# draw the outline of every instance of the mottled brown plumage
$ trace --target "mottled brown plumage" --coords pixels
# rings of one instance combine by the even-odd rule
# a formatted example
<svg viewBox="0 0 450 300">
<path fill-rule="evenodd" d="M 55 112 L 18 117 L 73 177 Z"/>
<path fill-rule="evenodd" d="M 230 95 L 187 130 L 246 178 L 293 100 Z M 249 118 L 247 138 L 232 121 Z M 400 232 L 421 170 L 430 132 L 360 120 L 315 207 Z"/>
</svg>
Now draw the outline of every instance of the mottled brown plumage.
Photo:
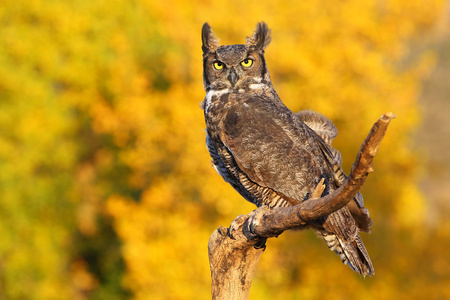
<svg viewBox="0 0 450 300">
<path fill-rule="evenodd" d="M 324 177 L 326 186 L 324 195 L 330 193 L 342 184 L 347 177 L 341 169 L 341 154 L 330 145 L 337 134 L 337 130 L 330 120 L 316 112 L 304 111 L 295 114 L 282 103 L 272 85 L 264 56 L 264 50 L 270 42 L 270 31 L 265 23 L 258 24 L 253 35 L 247 38 L 245 44 L 219 46 L 218 42 L 209 25 L 205 23 L 202 30 L 204 78 L 204 86 L 207 93 L 203 103 L 207 132 L 206 142 L 214 166 L 218 173 L 240 193 L 244 198 L 258 206 L 265 205 L 269 207 L 290 206 L 306 201 L 318 182 Z M 327 242 L 329 248 L 337 253 L 343 262 L 362 275 L 374 275 L 374 270 L 368 254 L 359 236 L 358 231 L 370 232 L 371 221 L 367 211 L 363 206 L 363 197 L 359 193 L 348 205 L 324 218 L 308 225 Z"/>
</svg>

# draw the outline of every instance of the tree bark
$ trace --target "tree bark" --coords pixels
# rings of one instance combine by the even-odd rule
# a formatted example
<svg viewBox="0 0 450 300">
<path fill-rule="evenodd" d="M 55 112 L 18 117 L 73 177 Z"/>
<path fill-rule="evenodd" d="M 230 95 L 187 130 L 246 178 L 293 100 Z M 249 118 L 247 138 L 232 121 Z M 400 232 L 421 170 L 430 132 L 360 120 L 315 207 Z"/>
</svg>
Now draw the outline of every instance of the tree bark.
<svg viewBox="0 0 450 300">
<path fill-rule="evenodd" d="M 261 256 L 265 249 L 265 242 L 267 238 L 275 237 L 287 230 L 304 226 L 311 221 L 327 215 L 345 206 L 357 193 L 365 181 L 369 173 L 373 172 L 372 161 L 384 136 L 390 121 L 396 116 L 391 113 L 386 113 L 374 124 L 360 150 L 352 167 L 351 172 L 344 184 L 332 193 L 326 196 L 319 198 L 324 187 L 323 182 L 319 183 L 309 200 L 292 207 L 278 207 L 271 209 L 263 206 L 247 215 L 239 216 L 234 220 L 228 229 L 221 226 L 212 234 L 208 245 L 212 282 L 212 299 L 249 299 L 249 292 L 254 272 Z"/>
</svg>

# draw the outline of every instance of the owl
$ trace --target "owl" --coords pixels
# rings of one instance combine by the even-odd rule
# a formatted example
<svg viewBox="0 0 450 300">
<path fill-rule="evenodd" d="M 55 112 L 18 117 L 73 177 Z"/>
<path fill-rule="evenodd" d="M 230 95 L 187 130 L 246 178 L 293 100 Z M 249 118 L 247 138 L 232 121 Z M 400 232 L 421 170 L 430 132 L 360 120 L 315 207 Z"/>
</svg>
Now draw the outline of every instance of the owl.
<svg viewBox="0 0 450 300">
<path fill-rule="evenodd" d="M 264 205 L 270 208 L 292 206 L 308 200 L 309 196 L 323 178 L 326 186 L 322 196 L 332 192 L 342 185 L 346 178 L 341 168 L 342 159 L 340 153 L 330 145 L 337 134 L 335 126 L 325 117 L 313 111 L 302 111 L 296 114 L 284 105 L 272 85 L 264 54 L 265 49 L 271 41 L 270 31 L 267 25 L 262 22 L 257 24 L 253 34 L 246 38 L 245 44 L 219 45 L 218 40 L 206 22 L 202 29 L 203 75 L 206 95 L 202 104 L 206 126 L 206 144 L 216 171 L 244 198 L 259 207 Z M 316 220 L 308 225 L 316 234 L 324 239 L 330 250 L 338 254 L 343 263 L 363 276 L 374 274 L 374 269 L 369 256 L 359 235 L 359 231 L 370 232 L 371 221 L 368 210 L 364 208 L 362 195 L 358 193 L 346 206 L 327 216 Z"/>
</svg>

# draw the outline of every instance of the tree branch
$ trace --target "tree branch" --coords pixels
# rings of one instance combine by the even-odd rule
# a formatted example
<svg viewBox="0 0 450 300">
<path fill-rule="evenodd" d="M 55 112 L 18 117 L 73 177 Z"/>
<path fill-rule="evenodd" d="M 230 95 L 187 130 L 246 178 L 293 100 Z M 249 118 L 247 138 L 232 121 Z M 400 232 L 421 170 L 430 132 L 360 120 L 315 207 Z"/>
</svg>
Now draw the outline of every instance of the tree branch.
<svg viewBox="0 0 450 300">
<path fill-rule="evenodd" d="M 254 272 L 260 257 L 265 248 L 264 243 L 267 238 L 274 237 L 289 229 L 305 226 L 308 222 L 330 214 L 346 205 L 358 192 L 364 183 L 369 173 L 373 172 L 372 161 L 385 134 L 390 121 L 396 116 L 392 113 L 386 113 L 375 123 L 361 147 L 347 179 L 342 186 L 329 195 L 320 198 L 324 188 L 323 179 L 316 187 L 309 200 L 292 207 L 278 207 L 270 209 L 264 206 L 247 215 L 237 217 L 228 230 L 222 226 L 212 234 L 208 245 L 212 279 L 212 289 L 213 299 L 248 299 L 250 287 Z"/>
</svg>

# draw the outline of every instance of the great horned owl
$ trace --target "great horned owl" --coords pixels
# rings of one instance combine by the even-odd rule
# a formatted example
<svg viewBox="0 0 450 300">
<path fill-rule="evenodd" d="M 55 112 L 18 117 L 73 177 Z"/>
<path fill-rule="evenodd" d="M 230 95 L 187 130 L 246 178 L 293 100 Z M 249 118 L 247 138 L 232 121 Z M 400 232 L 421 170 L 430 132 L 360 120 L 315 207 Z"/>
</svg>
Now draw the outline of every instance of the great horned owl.
<svg viewBox="0 0 450 300">
<path fill-rule="evenodd" d="M 271 40 L 269 27 L 264 23 L 258 23 L 252 36 L 247 38 L 245 44 L 227 45 L 220 46 L 209 25 L 205 23 L 202 29 L 202 40 L 205 99 L 203 105 L 207 133 L 206 144 L 212 158 L 212 162 L 217 172 L 247 200 L 258 206 L 266 205 L 270 208 L 284 206 L 292 206 L 307 200 L 310 194 L 323 177 L 326 185 L 324 195 L 336 190 L 347 177 L 341 169 L 341 154 L 331 146 L 331 141 L 337 135 L 337 130 L 329 120 L 320 114 L 310 111 L 305 111 L 295 114 L 283 104 L 272 85 L 263 52 Z M 343 262 L 362 275 L 374 275 L 374 270 L 371 261 L 358 232 L 370 232 L 371 221 L 367 210 L 363 206 L 363 197 L 359 193 L 348 205 L 325 217 L 309 224 L 316 234 L 324 238 L 329 248 L 338 254 Z"/>
</svg>

